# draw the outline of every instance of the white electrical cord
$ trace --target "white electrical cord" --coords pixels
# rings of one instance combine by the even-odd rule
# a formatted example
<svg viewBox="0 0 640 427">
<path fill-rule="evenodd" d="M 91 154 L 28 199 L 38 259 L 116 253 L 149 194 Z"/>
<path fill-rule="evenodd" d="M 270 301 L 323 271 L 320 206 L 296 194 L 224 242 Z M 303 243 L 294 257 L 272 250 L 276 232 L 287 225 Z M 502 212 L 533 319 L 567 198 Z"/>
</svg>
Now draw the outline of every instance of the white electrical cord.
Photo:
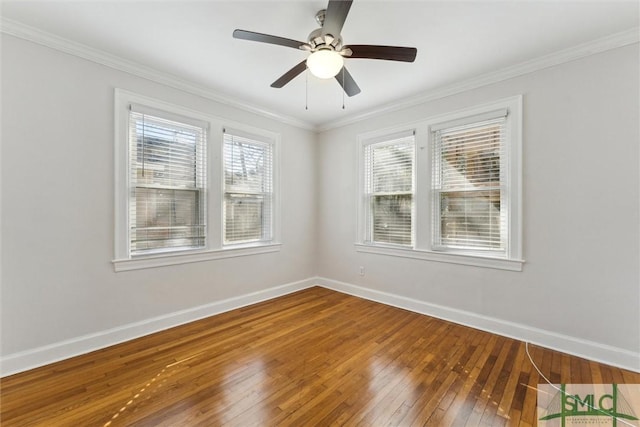
<svg viewBox="0 0 640 427">
<path fill-rule="evenodd" d="M 551 383 L 551 381 L 543 374 L 534 361 L 529 351 L 529 343 L 525 341 L 525 350 L 528 357 L 531 363 L 534 368 L 543 379 L 552 387 L 561 393 L 566 395 L 566 393 L 555 385 Z M 614 416 L 607 412 L 599 408 L 596 408 L 590 405 L 586 402 L 584 402 L 587 407 L 591 409 L 602 413 L 602 414 L 610 417 L 616 419 L 617 422 L 620 422 L 629 426 L 634 427 L 634 425 L 624 420 Z"/>
</svg>

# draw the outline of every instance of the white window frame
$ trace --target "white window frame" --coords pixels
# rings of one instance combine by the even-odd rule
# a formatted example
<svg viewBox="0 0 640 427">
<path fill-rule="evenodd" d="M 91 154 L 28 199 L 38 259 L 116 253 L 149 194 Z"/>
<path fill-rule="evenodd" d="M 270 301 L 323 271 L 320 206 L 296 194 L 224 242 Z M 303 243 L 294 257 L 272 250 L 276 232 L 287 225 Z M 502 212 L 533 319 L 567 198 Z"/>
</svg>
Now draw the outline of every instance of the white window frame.
<svg viewBox="0 0 640 427">
<path fill-rule="evenodd" d="M 132 166 L 128 177 L 130 186 L 128 207 L 129 221 L 132 221 L 131 215 L 138 209 L 131 209 L 137 204 L 138 188 L 148 188 L 178 190 L 185 189 L 197 192 L 198 196 L 197 209 L 198 225 L 201 229 L 202 244 L 197 244 L 151 249 L 138 249 L 137 253 L 133 253 L 133 249 L 128 247 L 132 258 L 144 255 L 203 249 L 206 245 L 206 196 L 207 192 L 206 169 L 207 165 L 206 158 L 206 139 L 208 131 L 208 122 L 196 120 L 191 117 L 176 116 L 175 114 L 150 108 L 146 106 L 131 103 L 129 107 L 128 122 L 128 152 L 132 154 L 132 150 L 136 150 L 134 141 L 144 136 L 144 130 L 139 134 L 131 135 L 137 125 L 143 125 L 147 121 L 149 130 L 152 134 L 154 126 L 172 126 L 173 131 L 179 130 L 183 132 L 198 132 L 196 136 L 194 157 L 196 161 L 196 173 L 193 187 L 176 187 L 168 186 L 166 182 L 162 185 L 149 185 L 145 183 L 144 170 L 147 169 L 153 176 L 153 165 L 157 163 L 153 160 L 145 162 L 144 158 L 141 162 L 143 170 L 143 177 L 137 177 L 137 166 Z M 132 224 L 127 228 L 129 244 L 133 236 Z M 146 139 L 142 144 L 144 153 L 146 147 L 150 148 Z M 144 236 L 146 232 L 141 232 L 140 237 Z M 166 122 L 166 120 L 170 121 L 171 125 Z"/>
<path fill-rule="evenodd" d="M 375 246 L 395 248 L 402 248 L 413 247 L 415 240 L 415 195 L 416 197 L 415 189 L 416 185 L 415 178 L 415 161 L 416 157 L 415 150 L 416 143 L 414 129 L 403 131 L 371 135 L 360 139 L 359 144 L 359 155 L 360 161 L 359 168 L 362 172 L 359 188 L 361 192 L 359 207 L 359 223 L 362 224 L 361 230 L 360 240 L 368 245 Z M 370 200 L 376 193 L 366 188 L 368 179 L 365 175 L 365 170 L 368 169 L 365 164 L 368 160 L 365 155 L 367 148 L 379 145 L 385 145 L 396 140 L 409 137 L 413 138 L 413 145 L 412 186 L 411 194 L 412 198 L 411 227 L 410 235 L 412 244 L 408 245 L 379 242 L 373 240 L 373 214 L 371 211 Z"/>
<path fill-rule="evenodd" d="M 115 272 L 173 265 L 260 254 L 279 251 L 281 246 L 279 242 L 279 152 L 280 138 L 279 134 L 232 121 L 121 89 L 115 89 L 114 116 L 114 256 L 113 262 Z M 132 256 L 129 249 L 129 142 L 128 135 L 129 107 L 132 103 L 176 116 L 208 123 L 206 155 L 206 224 L 205 248 L 200 249 L 171 251 Z M 273 143 L 273 226 L 272 239 L 267 242 L 253 242 L 243 245 L 223 246 L 222 241 L 222 201 L 223 193 L 222 170 L 223 130 L 225 126 L 263 137 Z"/>
<path fill-rule="evenodd" d="M 225 128 L 222 133 L 247 139 L 258 145 L 268 146 L 271 152 L 272 165 L 271 166 L 271 184 L 270 182 L 271 191 L 269 195 L 271 207 L 271 211 L 268 226 L 268 230 L 262 230 L 263 234 L 269 236 L 268 238 L 259 239 L 248 242 L 225 242 L 225 212 L 222 213 L 223 217 L 222 225 L 223 247 L 228 248 L 234 248 L 246 246 L 251 246 L 270 243 L 274 239 L 277 205 L 277 194 L 275 190 L 276 178 L 276 156 L 277 146 L 275 137 L 262 134 L 249 133 L 246 131 L 233 128 Z M 224 200 L 227 190 L 224 180 L 225 166 L 224 141 L 223 139 L 222 156 L 222 165 L 221 169 L 222 177 L 222 202 L 224 211 Z"/>
<path fill-rule="evenodd" d="M 433 117 L 394 128 L 366 133 L 358 136 L 358 201 L 356 248 L 358 252 L 379 254 L 384 255 L 514 271 L 521 271 L 524 263 L 522 256 L 522 97 L 518 95 L 477 106 Z M 506 142 L 505 146 L 507 174 L 506 188 L 508 208 L 508 251 L 505 256 L 497 256 L 480 252 L 448 250 L 444 251 L 433 247 L 433 222 L 434 216 L 432 182 L 432 157 L 434 146 L 432 128 L 479 121 L 488 114 L 503 109 L 507 110 L 507 120 L 505 124 Z M 364 172 L 363 145 L 368 141 L 414 128 L 416 137 L 414 203 L 414 231 L 415 235 L 413 247 L 401 248 L 369 243 L 365 240 L 366 214 L 363 203 L 364 197 Z"/>
</svg>

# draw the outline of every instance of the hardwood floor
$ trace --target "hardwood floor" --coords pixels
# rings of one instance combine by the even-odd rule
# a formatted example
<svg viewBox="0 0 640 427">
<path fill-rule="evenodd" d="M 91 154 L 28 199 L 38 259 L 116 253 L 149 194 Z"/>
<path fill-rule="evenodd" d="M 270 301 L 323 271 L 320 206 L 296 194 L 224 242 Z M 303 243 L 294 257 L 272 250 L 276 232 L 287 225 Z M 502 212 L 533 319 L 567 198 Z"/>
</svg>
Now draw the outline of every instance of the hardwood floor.
<svg viewBox="0 0 640 427">
<path fill-rule="evenodd" d="M 185 325 L 68 360 L 4 378 L 1 383 L 1 421 L 3 426 L 237 426 L 342 425 L 525 426 L 536 425 L 536 386 L 543 381 L 528 360 L 522 342 L 317 287 Z M 530 345 L 532 356 L 548 379 L 557 383 L 640 383 L 638 374 Z"/>
</svg>

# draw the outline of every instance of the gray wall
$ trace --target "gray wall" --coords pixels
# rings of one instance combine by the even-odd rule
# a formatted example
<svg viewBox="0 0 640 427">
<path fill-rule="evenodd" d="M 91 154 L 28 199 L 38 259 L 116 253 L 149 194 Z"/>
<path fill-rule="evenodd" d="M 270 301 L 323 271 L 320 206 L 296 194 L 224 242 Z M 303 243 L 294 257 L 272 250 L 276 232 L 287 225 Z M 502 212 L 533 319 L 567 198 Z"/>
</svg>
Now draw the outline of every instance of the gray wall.
<svg viewBox="0 0 640 427">
<path fill-rule="evenodd" d="M 316 204 L 313 189 L 315 185 L 315 134 L 201 98 L 38 45 L 5 35 L 2 40 L 2 354 L 6 355 L 98 332 L 209 303 L 305 279 L 315 275 L 315 244 Z M 114 91 L 116 87 L 281 134 L 280 180 L 281 184 L 282 247 L 281 252 L 150 269 L 115 273 L 111 261 L 114 256 L 114 130 Z"/>
<path fill-rule="evenodd" d="M 316 134 L 193 95 L 7 35 L 2 36 L 2 226 L 1 357 L 27 355 L 41 348 L 48 358 L 52 347 L 197 307 L 306 280 L 306 284 L 325 279 L 488 318 L 637 354 L 640 347 L 639 150 L 639 61 L 637 44 L 601 53 L 494 84 Z M 116 87 L 274 132 L 282 135 L 281 166 L 282 248 L 281 252 L 119 273 L 113 272 L 113 94 Z M 523 160 L 524 164 L 524 271 L 512 272 L 355 252 L 357 175 L 356 135 L 419 120 L 519 94 L 524 98 Z M 366 276 L 358 276 L 359 266 L 365 266 Z M 57 356 L 71 355 L 72 346 Z"/>
<path fill-rule="evenodd" d="M 639 231 L 639 86 L 638 46 L 634 45 L 609 51 L 431 102 L 322 133 L 319 140 L 319 275 L 334 280 L 503 321 L 515 323 L 638 353 L 640 348 Z M 356 228 L 357 160 L 356 139 L 358 134 L 412 122 L 519 94 L 523 94 L 523 256 L 526 261 L 522 273 L 361 253 L 355 251 Z M 365 266 L 365 277 L 359 276 L 359 266 Z M 420 149 L 418 155 L 429 155 Z"/>
</svg>

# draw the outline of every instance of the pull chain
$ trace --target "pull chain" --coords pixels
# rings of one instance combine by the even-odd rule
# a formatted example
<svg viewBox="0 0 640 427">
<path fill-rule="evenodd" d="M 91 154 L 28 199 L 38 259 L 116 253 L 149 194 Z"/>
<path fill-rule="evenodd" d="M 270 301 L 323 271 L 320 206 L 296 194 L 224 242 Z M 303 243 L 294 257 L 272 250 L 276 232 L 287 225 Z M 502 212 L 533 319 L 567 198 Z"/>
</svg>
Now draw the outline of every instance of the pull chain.
<svg viewBox="0 0 640 427">
<path fill-rule="evenodd" d="M 305 71 L 305 110 L 308 110 L 308 82 L 309 68 L 307 67 Z M 344 111 L 345 107 L 345 94 L 346 90 L 345 85 L 345 68 L 343 67 L 341 71 L 342 71 L 342 108 Z"/>
<path fill-rule="evenodd" d="M 343 65 L 342 70 L 342 85 L 343 89 L 342 94 L 342 108 L 344 111 L 345 107 L 345 90 L 346 92 L 345 83 L 345 68 Z"/>
</svg>

